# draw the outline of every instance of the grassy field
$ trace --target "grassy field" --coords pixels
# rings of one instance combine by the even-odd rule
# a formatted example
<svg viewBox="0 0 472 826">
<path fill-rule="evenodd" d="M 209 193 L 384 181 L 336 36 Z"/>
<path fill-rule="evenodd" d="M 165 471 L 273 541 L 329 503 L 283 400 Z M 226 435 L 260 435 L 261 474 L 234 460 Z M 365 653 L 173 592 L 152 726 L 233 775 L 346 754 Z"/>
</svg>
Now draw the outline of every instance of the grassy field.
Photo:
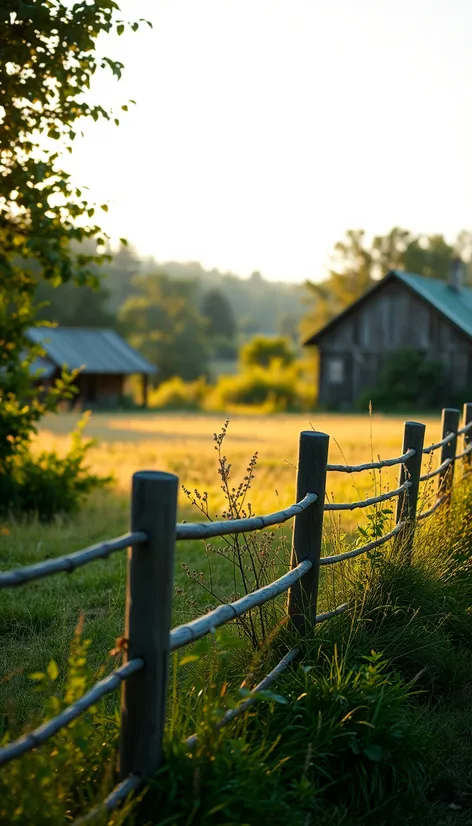
<svg viewBox="0 0 472 826">
<path fill-rule="evenodd" d="M 68 552 L 128 530 L 130 484 L 132 473 L 143 468 L 176 472 L 185 488 L 208 492 L 211 512 L 220 515 L 224 506 L 213 434 L 221 430 L 222 416 L 174 414 L 99 415 L 93 415 L 85 432 L 98 441 L 89 456 L 93 470 L 116 477 L 113 486 L 92 496 L 77 516 L 42 526 L 35 521 L 0 524 L 0 568 L 4 570 Z M 61 575 L 2 594 L 0 605 L 0 628 L 3 654 L 0 667 L 0 708 L 2 728 L 18 732 L 24 723 L 42 712 L 44 697 L 32 690 L 30 673 L 45 670 L 52 658 L 58 663 L 60 676 L 54 688 L 61 688 L 67 668 L 70 642 L 80 614 L 84 612 L 84 636 L 92 642 L 87 656 L 92 670 L 113 668 L 112 648 L 123 629 L 125 578 L 125 554 L 116 554 L 108 560 L 89 565 L 70 576 Z M 265 513 L 293 503 L 299 431 L 313 427 L 331 435 L 330 462 L 350 464 L 401 455 L 404 417 L 323 415 L 310 416 L 231 417 L 223 452 L 232 464 L 233 485 L 239 484 L 255 451 L 259 456 L 249 497 L 254 513 Z M 370 618 L 363 644 L 367 655 L 372 646 L 398 657 L 397 647 L 404 653 L 406 675 L 413 678 L 426 660 L 438 657 L 435 681 L 456 681 L 453 649 L 433 652 L 423 642 L 431 620 L 417 628 L 411 639 L 393 623 L 393 633 L 382 635 Z M 174 622 L 179 622 L 215 603 L 185 572 L 183 563 L 192 571 L 208 573 L 208 557 L 202 542 L 184 542 L 177 545 L 175 584 L 185 594 L 175 595 Z M 329 474 L 328 496 L 336 501 L 351 501 L 397 485 L 395 468 L 380 472 L 359 475 Z M 327 549 L 344 547 L 355 538 L 357 524 L 365 524 L 365 516 L 350 512 L 326 520 L 325 540 Z M 37 438 L 37 447 L 64 451 L 77 416 L 63 415 L 46 419 Z M 353 580 L 348 569 L 346 577 L 323 576 L 319 608 L 332 608 L 342 600 L 344 588 L 352 588 Z M 287 569 L 290 528 L 270 536 L 274 555 L 273 574 Z M 218 558 L 212 562 L 213 588 L 226 598 L 235 588 L 229 566 Z M 444 577 L 444 564 L 432 552 L 441 541 L 437 531 L 432 545 L 423 542 L 423 557 L 434 570 L 436 579 Z M 443 716 L 444 741 L 460 728 L 464 712 L 459 702 L 452 717 Z M 179 518 L 198 520 L 202 518 L 181 492 L 179 502 Z M 426 444 L 440 439 L 440 417 L 421 419 L 427 423 Z M 434 824 L 472 822 L 449 812 Z M 461 743 L 460 770 L 467 776 L 468 747 Z M 236 678 L 246 672 L 251 653 L 236 662 Z M 438 621 L 440 625 L 449 623 L 450 607 L 442 605 Z M 456 668 L 462 676 L 470 658 L 464 653 Z M 373 617 L 390 594 L 377 595 Z M 170 819 L 165 823 L 193 823 L 193 819 Z M 250 758 L 258 759 L 252 739 Z M 190 732 L 183 722 L 178 736 Z M 350 825 L 341 816 L 332 823 Z M 211 818 L 194 822 L 225 823 Z M 432 489 L 420 493 L 425 503 Z M 112 714 L 116 707 L 112 699 L 107 706 Z M 431 646 L 440 645 L 432 633 Z M 429 590 L 425 597 L 431 613 Z"/>
<path fill-rule="evenodd" d="M 90 420 L 85 433 L 98 441 L 90 455 L 90 464 L 95 471 L 116 476 L 112 488 L 93 495 L 76 518 L 56 520 L 52 525 L 7 522 L 0 530 L 0 565 L 4 569 L 32 563 L 121 534 L 129 528 L 129 496 L 132 473 L 143 468 L 173 471 L 187 488 L 208 491 L 212 512 L 218 514 L 224 506 L 212 435 L 222 427 L 223 417 L 204 415 L 95 415 Z M 123 628 L 126 557 L 124 553 L 81 569 L 72 576 L 60 575 L 3 595 L 0 611 L 0 628 L 3 644 L 0 684 L 0 709 L 4 715 L 8 699 L 14 694 L 16 719 L 23 721 L 41 702 L 28 688 L 27 673 L 43 669 L 52 657 L 65 666 L 69 643 L 81 609 L 86 613 L 86 634 L 92 639 L 91 662 L 97 666 L 104 661 Z M 331 435 L 330 461 L 352 463 L 367 461 L 373 456 L 385 458 L 401 454 L 403 421 L 400 417 L 323 415 L 282 417 L 231 417 L 225 447 L 236 485 L 243 477 L 252 454 L 259 452 L 255 478 L 249 498 L 255 513 L 269 512 L 293 503 L 299 431 L 313 427 Z M 395 468 L 375 475 L 330 474 L 328 495 L 338 501 L 349 501 L 396 483 Z M 65 451 L 78 416 L 63 415 L 46 418 L 37 440 L 38 448 Z M 185 542 L 177 545 L 175 582 L 194 598 L 201 593 L 182 571 L 182 561 L 199 571 L 205 564 L 202 542 Z M 346 512 L 341 520 L 332 517 L 326 535 L 329 541 L 343 530 L 353 532 L 360 514 Z M 199 520 L 200 516 L 181 491 L 179 501 L 180 518 Z M 217 569 L 222 593 L 231 591 L 231 573 L 222 565 Z M 431 442 L 439 438 L 439 418 L 428 420 L 427 440 Z M 185 602 L 175 599 L 175 621 L 189 615 Z M 198 604 L 204 606 L 208 601 L 202 594 Z M 288 556 L 288 542 L 285 542 L 285 560 Z"/>
</svg>

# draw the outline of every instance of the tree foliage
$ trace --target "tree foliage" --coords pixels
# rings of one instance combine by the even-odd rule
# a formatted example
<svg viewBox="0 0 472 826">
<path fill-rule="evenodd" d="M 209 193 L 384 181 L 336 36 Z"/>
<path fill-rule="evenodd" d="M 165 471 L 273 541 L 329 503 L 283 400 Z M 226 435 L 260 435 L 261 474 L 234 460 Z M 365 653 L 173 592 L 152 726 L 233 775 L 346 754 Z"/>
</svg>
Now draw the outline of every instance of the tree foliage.
<svg viewBox="0 0 472 826">
<path fill-rule="evenodd" d="M 135 346 L 153 363 L 159 368 L 159 378 L 164 379 L 179 375 L 185 380 L 193 380 L 207 372 L 207 347 L 205 335 L 205 321 L 196 309 L 195 291 L 196 287 L 194 281 L 174 280 L 161 273 L 156 274 L 138 277 L 135 282 L 137 293 L 126 301 L 119 314 L 120 324 L 129 341 Z"/>
<path fill-rule="evenodd" d="M 71 377 L 65 377 L 56 387 L 42 391 L 32 386 L 30 371 L 35 357 L 42 350 L 31 345 L 27 335 L 28 328 L 37 324 L 34 302 L 38 276 L 56 285 L 74 278 L 81 284 L 94 279 L 93 265 L 102 263 L 105 240 L 94 217 L 95 211 L 63 167 L 66 152 L 71 152 L 83 118 L 111 120 L 114 114 L 101 105 L 86 99 L 92 78 L 99 68 L 109 69 L 119 79 L 123 68 L 121 62 L 97 55 L 97 40 L 101 34 L 115 31 L 121 34 L 127 24 L 118 18 L 119 7 L 114 0 L 68 3 L 61 0 L 31 0 L 27 3 L 4 0 L 0 12 L 0 34 L 2 45 L 2 57 L 0 64 L 0 480 L 3 507 L 8 506 L 8 495 L 15 505 L 21 506 L 18 496 L 25 470 L 33 466 L 28 446 L 38 421 L 45 412 L 55 410 L 60 396 L 71 393 Z M 81 244 L 87 239 L 94 240 L 92 252 L 84 252 Z"/>
<path fill-rule="evenodd" d="M 109 291 L 102 286 L 78 285 L 73 281 L 66 282 L 55 287 L 47 281 L 40 280 L 35 295 L 35 299 L 39 306 L 36 318 L 40 322 L 51 322 L 67 327 L 84 327 L 99 328 L 115 326 L 116 321 L 115 317 L 108 308 L 109 296 Z"/>
<path fill-rule="evenodd" d="M 284 366 L 288 366 L 294 363 L 295 357 L 289 341 L 285 338 L 279 337 L 273 338 L 262 336 L 255 336 L 241 348 L 240 355 L 240 363 L 243 368 L 257 366 L 264 367 L 268 367 L 275 361 Z"/>
<path fill-rule="evenodd" d="M 450 245 L 442 235 L 419 235 L 395 226 L 390 232 L 383 236 L 375 236 L 370 243 L 363 230 L 348 230 L 344 239 L 335 244 L 329 278 L 322 282 L 306 282 L 306 287 L 310 309 L 300 325 L 303 338 L 311 335 L 322 327 L 365 292 L 379 278 L 392 269 L 399 269 L 430 277 L 446 279 L 450 263 L 455 254 L 467 259 L 471 257 L 472 249 L 472 233 L 464 231 L 459 234 L 454 244 Z"/>
<path fill-rule="evenodd" d="M 219 289 L 212 289 L 207 292 L 204 297 L 201 310 L 203 316 L 207 322 L 207 335 L 212 338 L 219 336 L 231 340 L 235 337 L 237 330 L 236 322 L 230 305 L 224 294 Z"/>
</svg>

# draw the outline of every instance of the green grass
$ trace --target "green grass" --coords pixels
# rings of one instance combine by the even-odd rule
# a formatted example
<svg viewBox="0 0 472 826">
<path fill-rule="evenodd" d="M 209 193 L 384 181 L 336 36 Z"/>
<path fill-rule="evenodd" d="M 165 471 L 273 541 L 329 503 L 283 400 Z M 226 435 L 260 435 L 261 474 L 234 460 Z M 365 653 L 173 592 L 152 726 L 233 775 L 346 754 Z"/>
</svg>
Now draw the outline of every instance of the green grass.
<svg viewBox="0 0 472 826">
<path fill-rule="evenodd" d="M 431 823 L 435 826 L 472 824 L 472 710 L 472 576 L 472 498 L 466 486 L 458 486 L 447 529 L 441 513 L 418 530 L 413 567 L 404 565 L 394 549 L 322 570 L 319 611 L 351 599 L 352 611 L 320 627 L 302 643 L 303 657 L 272 687 L 276 695 L 267 695 L 239 720 L 218 734 L 214 725 L 225 708 L 240 700 L 239 685 L 250 672 L 250 687 L 275 664 L 295 640 L 288 627 L 280 627 L 267 645 L 255 651 L 233 626 L 189 649 L 198 658 L 181 666 L 180 661 L 187 651 L 172 657 L 165 765 L 146 791 L 139 814 L 127 809 L 103 822 L 205 826 L 272 824 L 352 826 L 356 824 Z M 1 663 L 0 702 L 3 729 L 15 737 L 25 726 L 54 714 L 74 691 L 80 693 L 99 676 L 113 668 L 119 660 L 110 654 L 123 630 L 125 553 L 118 553 L 105 561 L 3 593 L 0 602 Z M 112 788 L 119 726 L 118 697 L 113 695 L 38 751 L 0 770 L 0 823 L 63 824 L 89 808 Z M 121 533 L 128 529 L 128 493 L 119 489 L 94 493 L 78 517 L 44 526 L 34 521 L 0 525 L 0 568 L 5 569 L 54 556 Z M 182 568 L 205 573 L 204 584 L 210 585 L 208 563 L 212 565 L 211 590 L 225 597 L 242 587 L 227 561 L 198 542 L 178 543 L 174 584 L 184 592 L 174 598 L 174 624 L 197 614 L 215 601 Z M 290 528 L 285 528 L 255 547 L 274 556 L 268 579 L 287 569 Z M 327 552 L 342 551 L 353 533 L 352 515 L 344 523 L 333 517 L 326 523 L 325 540 Z M 263 480 L 276 486 L 282 459 L 268 455 L 262 465 Z M 72 658 L 68 652 L 81 611 L 84 615 L 82 637 L 91 641 L 86 653 L 76 636 Z M 269 628 L 274 628 L 284 614 L 284 597 L 264 615 Z M 200 744 L 191 757 L 182 747 L 182 739 L 197 730 Z M 47 671 L 51 659 L 59 665 L 38 686 L 28 675 Z M 336 499 L 358 496 L 345 487 L 335 490 Z M 206 488 L 209 471 L 204 459 L 199 472 Z M 179 518 L 197 518 L 185 504 Z M 283 489 L 284 505 L 294 495 Z"/>
</svg>

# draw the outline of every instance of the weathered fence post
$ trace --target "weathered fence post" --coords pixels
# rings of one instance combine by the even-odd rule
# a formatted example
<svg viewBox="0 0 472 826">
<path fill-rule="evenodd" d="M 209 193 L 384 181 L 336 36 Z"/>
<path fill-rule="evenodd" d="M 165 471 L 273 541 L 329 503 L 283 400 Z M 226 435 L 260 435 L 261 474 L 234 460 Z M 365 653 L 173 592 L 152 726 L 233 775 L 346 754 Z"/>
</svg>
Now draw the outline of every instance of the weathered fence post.
<svg viewBox="0 0 472 826">
<path fill-rule="evenodd" d="M 408 560 L 411 561 L 416 523 L 417 506 L 421 471 L 425 430 L 425 425 L 417 422 L 405 422 L 402 454 L 406 453 L 411 449 L 415 449 L 415 454 L 408 459 L 401 465 L 400 485 L 407 481 L 412 484 L 399 496 L 397 504 L 396 523 L 405 522 L 404 526 L 395 537 L 395 545 L 402 548 Z"/>
<path fill-rule="evenodd" d="M 464 404 L 463 415 L 463 425 L 464 427 L 472 422 L 472 403 L 470 402 Z M 472 429 L 464 434 L 464 450 L 466 450 L 472 443 Z M 472 453 L 470 453 L 464 457 L 464 470 L 468 470 L 472 468 Z"/>
<path fill-rule="evenodd" d="M 449 493 L 452 487 L 454 472 L 455 458 L 457 447 L 457 435 L 441 448 L 440 465 L 448 459 L 452 459 L 452 462 L 444 469 L 439 473 L 438 490 L 439 496 Z M 441 440 L 451 433 L 457 434 L 459 427 L 460 412 L 458 409 L 446 408 L 442 410 L 442 433 Z"/>
<path fill-rule="evenodd" d="M 169 661 L 169 638 L 172 604 L 174 548 L 175 541 L 178 479 L 175 475 L 161 472 L 142 471 L 134 474 L 132 488 L 131 531 L 144 531 L 148 537 L 147 543 L 135 546 L 128 551 L 128 562 L 125 627 L 125 661 L 141 656 L 145 664 L 144 669 L 131 676 L 123 685 L 121 707 L 120 773 L 122 779 L 133 773 L 149 777 L 157 770 L 161 762 Z"/>
<path fill-rule="evenodd" d="M 307 493 L 316 493 L 319 497 L 314 504 L 295 517 L 292 542 L 291 568 L 295 567 L 302 561 L 307 559 L 312 562 L 312 568 L 290 588 L 288 599 L 288 614 L 295 627 L 302 632 L 309 631 L 314 625 L 316 616 L 320 558 L 321 550 L 326 478 L 326 468 L 328 456 L 329 435 L 314 431 L 304 431 L 300 433 L 296 494 L 297 501 L 302 500 Z"/>
</svg>

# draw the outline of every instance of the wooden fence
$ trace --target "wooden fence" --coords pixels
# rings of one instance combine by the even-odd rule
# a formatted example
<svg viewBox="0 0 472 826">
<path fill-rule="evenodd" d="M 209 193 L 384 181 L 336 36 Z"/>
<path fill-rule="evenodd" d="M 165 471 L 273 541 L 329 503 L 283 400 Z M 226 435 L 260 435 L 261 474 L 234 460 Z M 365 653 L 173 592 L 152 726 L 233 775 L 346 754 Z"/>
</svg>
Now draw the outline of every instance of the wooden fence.
<svg viewBox="0 0 472 826">
<path fill-rule="evenodd" d="M 39 746 L 94 705 L 103 697 L 121 687 L 120 782 L 102 803 L 75 823 L 89 822 L 100 812 L 113 810 L 160 767 L 162 756 L 170 653 L 201 638 L 213 630 L 288 591 L 287 609 L 290 620 L 301 634 L 347 609 L 347 603 L 323 614 L 317 614 L 317 598 L 320 567 L 339 563 L 379 547 L 393 539 L 410 558 L 417 522 L 427 518 L 450 499 L 456 462 L 461 459 L 466 470 L 472 468 L 472 403 L 466 403 L 460 427 L 460 410 L 446 409 L 442 411 L 442 438 L 438 443 L 424 447 L 425 424 L 413 422 L 405 423 L 402 455 L 396 458 L 354 466 L 327 464 L 329 436 L 313 430 L 300 433 L 297 475 L 297 503 L 283 510 L 263 516 L 217 522 L 176 524 L 178 479 L 174 474 L 150 471 L 137 472 L 132 476 L 131 533 L 71 554 L 0 574 L 0 588 L 11 588 L 61 572 L 70 572 L 97 559 L 102 559 L 128 547 L 128 559 L 124 663 L 63 711 L 33 731 L 0 748 L 0 767 Z M 252 531 L 283 523 L 294 517 L 291 571 L 275 581 L 229 604 L 225 604 L 188 623 L 171 629 L 174 549 L 176 540 L 209 538 Z M 396 525 L 389 533 L 359 548 L 330 556 L 321 556 L 324 512 L 364 508 L 397 498 Z M 326 472 L 354 473 L 399 465 L 401 470 L 398 488 L 362 501 L 338 504 L 325 501 Z M 236 708 L 228 711 L 218 724 L 222 727 L 241 714 L 254 702 L 256 694 L 268 687 L 300 652 L 295 647 L 252 691 L 250 696 Z M 430 509 L 417 515 L 419 485 L 438 476 L 437 500 Z M 439 467 L 421 475 L 423 457 L 440 450 Z M 189 750 L 197 743 L 195 735 L 186 740 Z M 458 438 L 463 438 L 462 450 L 457 453 Z"/>
</svg>

